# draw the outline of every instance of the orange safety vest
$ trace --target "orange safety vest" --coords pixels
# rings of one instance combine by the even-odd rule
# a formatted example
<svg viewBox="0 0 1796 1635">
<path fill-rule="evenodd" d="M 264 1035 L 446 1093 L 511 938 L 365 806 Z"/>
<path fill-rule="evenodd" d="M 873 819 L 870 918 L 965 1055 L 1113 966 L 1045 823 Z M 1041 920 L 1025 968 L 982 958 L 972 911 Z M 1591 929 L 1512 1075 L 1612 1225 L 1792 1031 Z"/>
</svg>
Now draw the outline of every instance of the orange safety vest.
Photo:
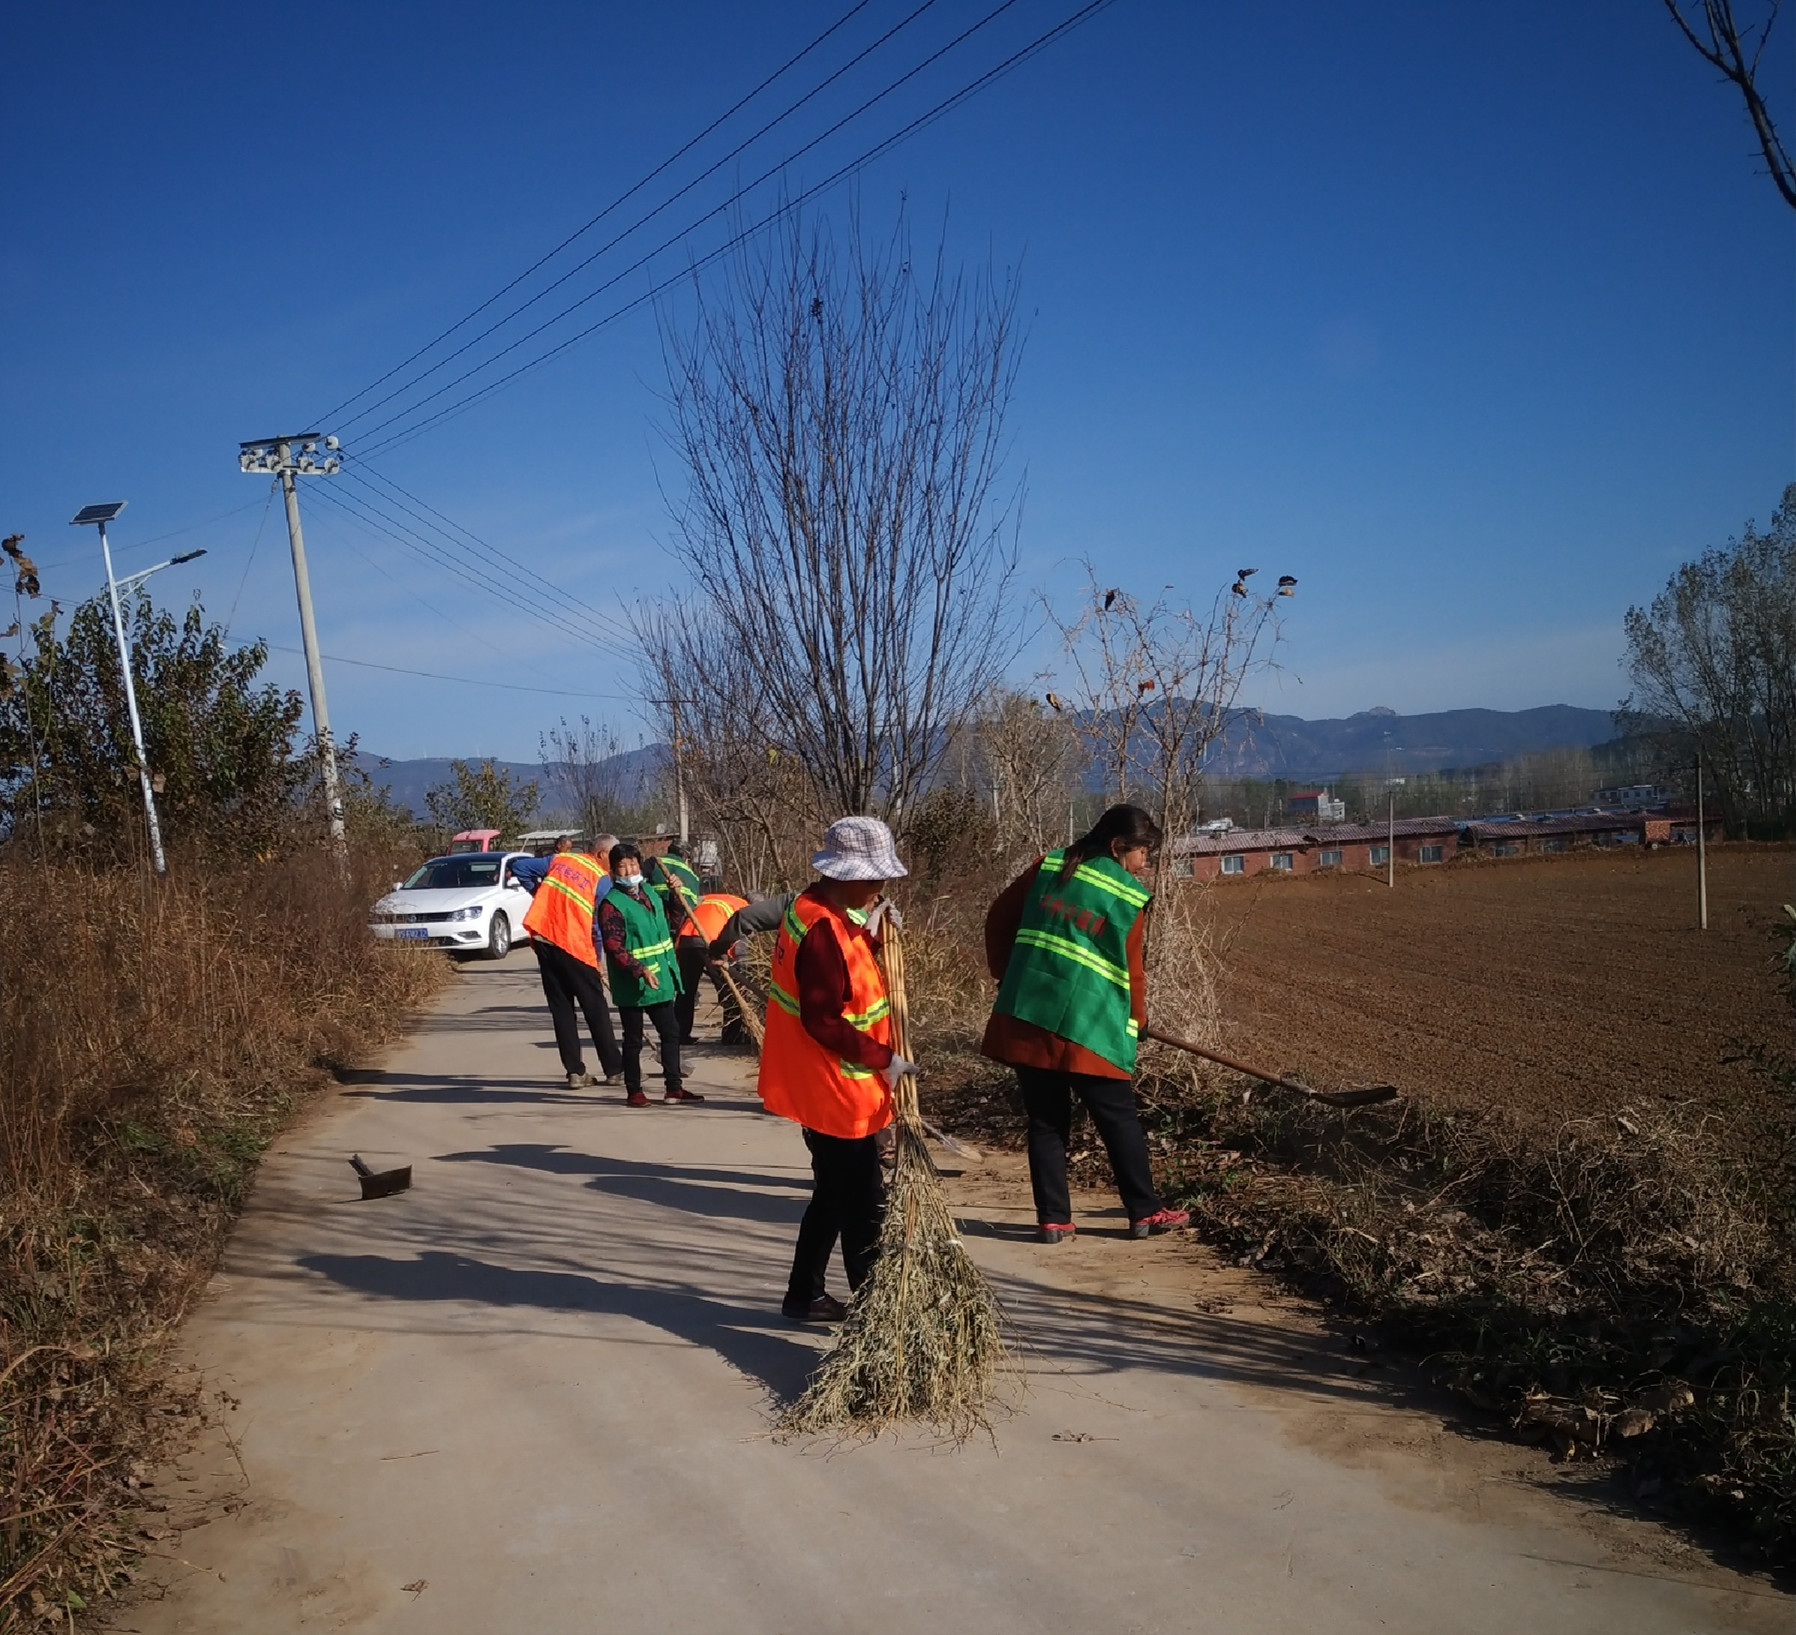
<svg viewBox="0 0 1796 1635">
<path fill-rule="evenodd" d="M 881 1043 L 890 1043 L 890 1005 L 882 971 L 867 933 L 839 910 L 804 892 L 794 900 L 781 924 L 771 962 L 769 1003 L 757 1087 L 766 1109 L 825 1135 L 846 1139 L 862 1138 L 886 1126 L 892 1119 L 891 1097 L 883 1077 L 876 1071 L 841 1059 L 814 1040 L 802 1024 L 795 967 L 799 946 L 814 924 L 826 917 L 831 921 L 848 968 L 850 991 L 842 1019 Z"/>
<path fill-rule="evenodd" d="M 527 933 L 548 942 L 596 969 L 599 965 L 593 942 L 594 903 L 597 890 L 607 871 L 596 857 L 571 851 L 556 854 L 545 877 L 537 889 L 522 924 Z"/>
<path fill-rule="evenodd" d="M 734 913 L 748 906 L 747 899 L 724 893 L 712 893 L 701 897 L 693 906 L 691 921 L 696 921 L 698 929 L 708 943 L 715 940 Z"/>
</svg>

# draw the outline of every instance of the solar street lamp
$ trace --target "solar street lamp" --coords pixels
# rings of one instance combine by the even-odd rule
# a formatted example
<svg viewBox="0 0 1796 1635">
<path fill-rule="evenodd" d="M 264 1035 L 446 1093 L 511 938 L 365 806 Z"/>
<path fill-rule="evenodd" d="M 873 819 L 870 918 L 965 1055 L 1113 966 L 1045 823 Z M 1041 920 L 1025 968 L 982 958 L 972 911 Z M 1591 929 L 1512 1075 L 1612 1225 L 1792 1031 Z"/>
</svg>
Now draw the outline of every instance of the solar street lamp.
<svg viewBox="0 0 1796 1635">
<path fill-rule="evenodd" d="M 106 525 L 117 517 L 128 502 L 120 501 L 84 506 L 71 521 L 71 525 L 96 525 L 101 544 L 133 742 L 145 810 L 154 872 L 165 877 L 167 868 L 154 797 L 154 781 L 148 767 L 129 648 L 122 617 L 120 589 L 130 590 L 164 568 L 188 562 L 206 554 L 204 549 L 183 553 L 118 580 L 113 573 Z"/>
</svg>

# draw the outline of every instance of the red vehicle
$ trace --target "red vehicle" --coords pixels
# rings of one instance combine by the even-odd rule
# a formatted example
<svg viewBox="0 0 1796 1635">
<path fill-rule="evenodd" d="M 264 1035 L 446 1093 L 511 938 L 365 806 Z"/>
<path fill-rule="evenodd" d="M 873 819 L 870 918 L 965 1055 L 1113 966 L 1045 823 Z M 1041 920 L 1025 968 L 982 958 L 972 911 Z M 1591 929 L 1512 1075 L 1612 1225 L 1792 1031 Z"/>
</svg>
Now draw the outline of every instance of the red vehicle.
<svg viewBox="0 0 1796 1635">
<path fill-rule="evenodd" d="M 499 843 L 501 831 L 494 829 L 474 829 L 457 833 L 452 837 L 448 850 L 448 855 L 457 855 L 467 853 L 496 851 L 502 849 Z"/>
</svg>

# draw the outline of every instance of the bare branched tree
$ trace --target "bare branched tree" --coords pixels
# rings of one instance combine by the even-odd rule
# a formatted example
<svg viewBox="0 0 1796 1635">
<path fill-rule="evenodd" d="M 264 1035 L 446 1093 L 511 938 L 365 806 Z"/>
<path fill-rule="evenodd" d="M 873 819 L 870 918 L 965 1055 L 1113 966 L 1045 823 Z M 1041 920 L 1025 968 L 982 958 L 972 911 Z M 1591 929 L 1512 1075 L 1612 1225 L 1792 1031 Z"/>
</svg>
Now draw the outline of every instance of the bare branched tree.
<svg viewBox="0 0 1796 1635">
<path fill-rule="evenodd" d="M 565 803 L 588 839 L 629 826 L 624 820 L 627 807 L 618 759 L 625 747 L 617 731 L 606 722 L 595 723 L 584 714 L 576 727 L 564 718 L 539 739 L 544 774 L 550 786 Z"/>
<path fill-rule="evenodd" d="M 719 841 L 726 880 L 741 890 L 771 890 L 805 881 L 808 855 L 815 849 L 818 805 L 810 780 L 791 749 L 791 739 L 775 715 L 755 656 L 735 643 L 709 616 L 690 606 L 669 603 L 647 610 L 637 621 L 645 665 L 656 698 L 679 701 L 678 750 L 687 791 L 704 827 Z M 672 742 L 672 705 L 662 705 Z"/>
<path fill-rule="evenodd" d="M 1069 718 L 1044 706 L 1042 701 L 1002 688 L 988 699 L 966 734 L 963 782 L 977 789 L 990 806 L 997 843 L 1007 862 L 1018 868 L 1068 837 L 1069 809 L 1081 790 L 1085 748 Z"/>
<path fill-rule="evenodd" d="M 1070 619 L 1048 610 L 1062 638 L 1066 694 L 1050 690 L 1048 700 L 1057 710 L 1070 710 L 1104 772 L 1106 792 L 1150 808 L 1170 837 L 1179 833 L 1196 813 L 1198 782 L 1209 747 L 1227 731 L 1247 677 L 1270 664 L 1280 634 L 1277 609 L 1297 583 L 1288 575 L 1262 593 L 1250 588 L 1256 570 L 1242 570 L 1202 614 L 1164 592 L 1146 603 L 1119 587 L 1105 587 L 1093 563 L 1085 562 L 1088 590 L 1078 613 Z"/>
<path fill-rule="evenodd" d="M 1012 390 L 1017 348 L 1014 284 L 949 270 L 942 248 L 919 265 L 903 217 L 887 242 L 868 245 L 856 219 L 841 250 L 825 223 L 793 221 L 786 233 L 742 250 L 721 301 L 697 291 L 698 319 L 689 334 L 664 320 L 672 445 L 687 479 L 674 511 L 673 550 L 693 593 L 675 625 L 644 633 L 652 675 L 674 656 L 683 709 L 797 764 L 818 814 L 879 813 L 899 824 L 941 758 L 950 732 L 995 682 L 1011 655 L 1003 612 L 1014 569 L 1013 505 L 997 495 L 1004 417 Z"/>
<path fill-rule="evenodd" d="M 1796 828 L 1796 484 L 1791 484 L 1765 533 L 1749 524 L 1740 538 L 1679 567 L 1648 608 L 1630 607 L 1624 623 L 1633 693 L 1619 712 L 1622 725 L 1646 737 L 1657 736 L 1686 757 L 1700 749 L 1730 833 L 1787 833 Z"/>
<path fill-rule="evenodd" d="M 1743 27 L 1735 19 L 1733 0 L 1663 0 L 1667 10 L 1693 49 L 1738 89 L 1771 177 L 1786 203 L 1796 209 L 1796 166 L 1781 140 L 1759 86 L 1759 70 L 1782 0 L 1766 0 L 1761 22 Z"/>
</svg>

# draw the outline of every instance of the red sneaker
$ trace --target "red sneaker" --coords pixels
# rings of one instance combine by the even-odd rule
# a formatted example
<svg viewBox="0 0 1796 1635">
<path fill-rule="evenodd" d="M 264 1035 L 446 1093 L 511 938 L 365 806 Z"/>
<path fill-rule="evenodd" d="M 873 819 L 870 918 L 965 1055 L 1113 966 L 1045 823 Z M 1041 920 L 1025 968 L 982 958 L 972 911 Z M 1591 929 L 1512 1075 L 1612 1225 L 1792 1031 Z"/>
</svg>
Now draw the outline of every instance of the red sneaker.
<svg viewBox="0 0 1796 1635">
<path fill-rule="evenodd" d="M 1170 1208 L 1163 1208 L 1148 1216 L 1131 1222 L 1129 1228 L 1129 1238 L 1141 1239 L 1179 1229 L 1189 1224 L 1189 1212 Z"/>
<path fill-rule="evenodd" d="M 626 1098 L 626 1105 L 633 1107 L 647 1107 L 649 1103 L 646 1093 L 640 1090 L 629 1092 Z"/>
<path fill-rule="evenodd" d="M 1041 1223 L 1038 1227 L 1038 1240 L 1043 1243 L 1054 1244 L 1070 1239 L 1076 1235 L 1076 1226 L 1072 1223 Z"/>
<path fill-rule="evenodd" d="M 689 1102 L 694 1103 L 702 1103 L 705 1099 L 703 1095 L 682 1088 L 667 1091 L 664 1096 L 664 1102 L 671 1103 Z"/>
</svg>

